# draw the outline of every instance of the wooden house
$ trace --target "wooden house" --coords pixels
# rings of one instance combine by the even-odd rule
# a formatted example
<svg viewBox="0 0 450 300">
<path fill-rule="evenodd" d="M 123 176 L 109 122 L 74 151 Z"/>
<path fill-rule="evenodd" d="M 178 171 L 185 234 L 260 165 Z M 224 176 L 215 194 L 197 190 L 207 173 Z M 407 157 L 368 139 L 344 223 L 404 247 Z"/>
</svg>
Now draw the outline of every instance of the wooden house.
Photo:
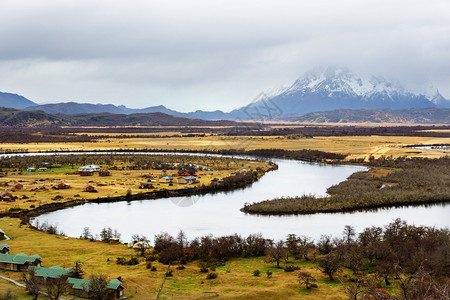
<svg viewBox="0 0 450 300">
<path fill-rule="evenodd" d="M 67 280 L 73 271 L 73 268 L 65 269 L 64 269 L 59 266 L 54 266 L 49 268 L 41 267 L 36 267 L 32 266 L 28 268 L 30 269 L 34 269 L 35 271 L 35 275 L 39 281 L 43 284 L 50 283 L 54 280 L 61 278 L 65 280 Z"/>
<path fill-rule="evenodd" d="M 148 182 L 143 182 L 145 183 L 140 183 L 140 187 L 138 188 L 143 189 L 153 188 L 153 184 Z"/>
<path fill-rule="evenodd" d="M 15 190 L 18 190 L 23 189 L 23 185 L 20 183 L 17 183 L 13 184 L 11 188 Z"/>
<path fill-rule="evenodd" d="M 67 280 L 68 284 L 69 284 L 68 293 L 76 296 L 84 298 L 88 298 L 90 282 L 90 280 L 84 279 L 70 278 L 70 276 Z M 117 279 L 108 282 L 106 289 L 106 296 L 102 299 L 114 300 L 123 298 L 123 293 L 124 287 L 122 286 L 122 282 Z"/>
<path fill-rule="evenodd" d="M 4 200 L 8 200 L 12 198 L 14 196 L 11 193 L 6 190 L 4 192 L 0 193 L 0 198 Z"/>
<path fill-rule="evenodd" d="M 5 254 L 9 254 L 10 248 L 8 244 L 3 244 L 1 245 L 0 246 L 0 253 Z"/>
<path fill-rule="evenodd" d="M 161 177 L 159 180 L 159 182 L 164 183 L 169 183 L 173 182 L 173 177 L 167 176 L 163 176 L 165 177 Z"/>
<path fill-rule="evenodd" d="M 93 174 L 93 172 L 91 171 L 80 171 L 79 174 L 81 176 L 92 176 Z"/>
<path fill-rule="evenodd" d="M 86 192 L 97 192 L 97 191 L 94 186 L 90 185 L 87 185 L 83 187 L 83 190 Z"/>
<path fill-rule="evenodd" d="M 70 184 L 62 183 L 64 182 L 60 182 L 54 185 L 55 190 L 56 189 L 68 189 L 70 188 Z"/>
<path fill-rule="evenodd" d="M 111 176 L 111 175 L 110 171 L 106 171 L 102 170 L 100 171 L 99 172 L 99 176 Z"/>
<path fill-rule="evenodd" d="M 17 271 L 26 271 L 31 266 L 35 266 L 39 267 L 42 261 L 40 256 L 36 255 L 28 256 L 22 253 L 16 255 L 4 254 L 0 254 L 0 267 L 1 269 Z"/>
<path fill-rule="evenodd" d="M 198 181 L 196 177 L 197 176 L 185 176 L 177 179 L 178 183 L 183 184 L 188 184 L 197 183 Z"/>
<path fill-rule="evenodd" d="M 193 169 L 189 169 L 191 170 L 179 170 L 177 175 L 180 176 L 193 176 L 197 175 L 197 171 Z"/>
<path fill-rule="evenodd" d="M 0 240 L 6 239 L 5 238 L 5 232 L 4 231 L 0 229 Z"/>
</svg>

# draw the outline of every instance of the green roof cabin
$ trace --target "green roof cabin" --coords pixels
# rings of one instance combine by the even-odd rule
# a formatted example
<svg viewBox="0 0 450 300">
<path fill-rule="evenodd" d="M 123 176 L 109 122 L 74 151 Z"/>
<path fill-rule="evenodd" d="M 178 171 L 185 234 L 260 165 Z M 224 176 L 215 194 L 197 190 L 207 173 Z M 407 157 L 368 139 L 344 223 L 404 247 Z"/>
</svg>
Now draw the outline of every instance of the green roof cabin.
<svg viewBox="0 0 450 300">
<path fill-rule="evenodd" d="M 43 267 L 38 267 L 30 266 L 29 269 L 34 268 L 35 272 L 35 276 L 43 283 L 47 283 L 51 282 L 51 281 L 59 278 L 63 278 L 68 279 L 71 274 L 74 268 L 64 269 L 59 266 L 54 266 L 49 268 Z"/>
<path fill-rule="evenodd" d="M 0 267 L 1 269 L 17 271 L 26 271 L 31 266 L 35 266 L 39 267 L 42 261 L 40 256 L 36 255 L 28 256 L 22 253 L 16 255 L 4 254 L 0 254 Z"/>
<path fill-rule="evenodd" d="M 79 297 L 88 298 L 90 281 L 91 280 L 72 278 L 68 278 L 67 282 L 69 283 L 69 289 L 68 293 L 75 295 Z M 124 288 L 121 281 L 117 279 L 110 281 L 107 285 L 106 294 L 104 299 L 113 300 L 119 299 L 123 298 L 123 292 Z"/>
<path fill-rule="evenodd" d="M 0 253 L 4 254 L 8 254 L 10 250 L 10 248 L 8 244 L 1 244 L 0 247 Z"/>
</svg>

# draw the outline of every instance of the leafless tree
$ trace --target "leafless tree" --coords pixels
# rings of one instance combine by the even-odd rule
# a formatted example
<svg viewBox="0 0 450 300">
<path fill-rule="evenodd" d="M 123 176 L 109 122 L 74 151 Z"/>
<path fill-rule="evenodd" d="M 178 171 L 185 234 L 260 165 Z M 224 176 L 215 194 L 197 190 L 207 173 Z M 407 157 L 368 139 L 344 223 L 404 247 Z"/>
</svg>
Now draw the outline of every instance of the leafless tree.
<svg viewBox="0 0 450 300">
<path fill-rule="evenodd" d="M 60 277 L 50 280 L 48 280 L 45 286 L 48 297 L 53 300 L 58 300 L 60 296 L 66 292 L 68 288 L 68 284 L 66 278 L 64 277 Z"/>
<path fill-rule="evenodd" d="M 37 277 L 36 278 L 36 273 L 34 268 L 31 268 L 27 271 L 22 273 L 23 279 L 24 280 L 27 292 L 32 296 L 34 300 L 38 298 L 41 288 L 41 284 Z"/>
</svg>

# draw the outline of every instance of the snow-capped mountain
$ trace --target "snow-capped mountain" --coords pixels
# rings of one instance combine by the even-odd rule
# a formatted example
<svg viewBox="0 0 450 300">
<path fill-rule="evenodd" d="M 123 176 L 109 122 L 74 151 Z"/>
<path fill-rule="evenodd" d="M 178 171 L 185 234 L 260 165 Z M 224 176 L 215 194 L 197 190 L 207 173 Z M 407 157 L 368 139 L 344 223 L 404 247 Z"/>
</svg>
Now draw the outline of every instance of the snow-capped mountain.
<svg viewBox="0 0 450 300">
<path fill-rule="evenodd" d="M 291 86 L 268 91 L 269 102 L 275 107 L 277 107 L 282 115 L 297 114 L 302 114 L 310 112 L 331 110 L 338 109 L 376 109 L 385 108 L 398 109 L 409 108 L 440 107 L 449 107 L 450 101 L 444 98 L 436 88 L 426 93 L 416 93 L 406 89 L 403 85 L 398 82 L 393 82 L 379 76 L 373 76 L 369 78 L 363 78 L 356 75 L 347 68 L 329 67 L 327 68 L 317 68 L 306 73 L 295 81 Z"/>
</svg>

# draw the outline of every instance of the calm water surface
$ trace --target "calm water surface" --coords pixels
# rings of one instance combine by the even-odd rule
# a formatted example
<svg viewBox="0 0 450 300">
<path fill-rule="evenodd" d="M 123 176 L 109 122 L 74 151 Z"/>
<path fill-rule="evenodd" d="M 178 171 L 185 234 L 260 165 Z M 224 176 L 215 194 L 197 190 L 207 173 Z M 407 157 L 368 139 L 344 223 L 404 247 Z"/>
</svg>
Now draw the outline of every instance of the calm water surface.
<svg viewBox="0 0 450 300">
<path fill-rule="evenodd" d="M 122 240 L 128 241 L 133 234 L 138 233 L 153 239 L 154 235 L 164 231 L 175 236 L 181 228 L 189 239 L 211 233 L 216 236 L 237 233 L 243 235 L 261 232 L 266 238 L 281 239 L 290 233 L 307 235 L 316 239 L 322 234 L 340 235 L 344 226 L 348 224 L 355 226 L 359 231 L 369 226 L 383 226 L 398 217 L 412 224 L 442 227 L 450 227 L 450 204 L 384 209 L 363 212 L 288 216 L 260 216 L 243 214 L 240 210 L 246 202 L 254 202 L 284 196 L 293 196 L 305 194 L 325 195 L 327 187 L 345 180 L 349 175 L 366 168 L 353 166 L 335 166 L 278 159 L 274 161 L 280 166 L 277 171 L 269 172 L 258 181 L 246 188 L 229 192 L 223 192 L 198 196 L 111 203 L 90 203 L 45 214 L 36 218 L 40 222 L 47 221 L 51 224 L 55 224 L 69 236 L 79 237 L 85 227 L 89 227 L 93 233 L 99 233 L 104 226 L 116 229 L 122 234 Z"/>
</svg>

